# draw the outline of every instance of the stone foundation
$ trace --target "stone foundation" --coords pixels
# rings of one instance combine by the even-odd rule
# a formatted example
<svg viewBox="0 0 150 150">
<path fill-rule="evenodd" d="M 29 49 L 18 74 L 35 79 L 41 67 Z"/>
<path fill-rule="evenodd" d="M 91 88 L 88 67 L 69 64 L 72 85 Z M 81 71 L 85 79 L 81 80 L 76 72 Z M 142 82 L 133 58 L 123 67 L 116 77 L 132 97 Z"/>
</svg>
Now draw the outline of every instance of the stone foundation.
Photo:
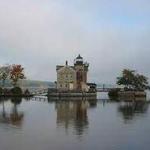
<svg viewBox="0 0 150 150">
<path fill-rule="evenodd" d="M 125 91 L 123 92 L 119 92 L 118 94 L 119 100 L 128 101 L 145 101 L 146 99 L 146 92 L 136 91 Z"/>
</svg>

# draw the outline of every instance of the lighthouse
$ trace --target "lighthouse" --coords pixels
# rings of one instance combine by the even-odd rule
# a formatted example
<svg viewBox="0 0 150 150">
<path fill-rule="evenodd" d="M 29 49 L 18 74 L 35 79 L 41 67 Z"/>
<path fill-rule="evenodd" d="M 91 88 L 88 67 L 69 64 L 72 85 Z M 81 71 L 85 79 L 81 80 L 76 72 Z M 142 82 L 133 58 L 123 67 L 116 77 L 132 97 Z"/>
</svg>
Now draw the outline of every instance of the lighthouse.
<svg viewBox="0 0 150 150">
<path fill-rule="evenodd" d="M 84 63 L 83 57 L 79 56 L 81 55 L 79 54 L 74 61 L 74 68 L 76 71 L 76 82 L 77 86 L 76 84 L 77 90 L 81 91 L 85 91 L 87 88 L 87 76 L 89 64 L 86 62 Z"/>
</svg>

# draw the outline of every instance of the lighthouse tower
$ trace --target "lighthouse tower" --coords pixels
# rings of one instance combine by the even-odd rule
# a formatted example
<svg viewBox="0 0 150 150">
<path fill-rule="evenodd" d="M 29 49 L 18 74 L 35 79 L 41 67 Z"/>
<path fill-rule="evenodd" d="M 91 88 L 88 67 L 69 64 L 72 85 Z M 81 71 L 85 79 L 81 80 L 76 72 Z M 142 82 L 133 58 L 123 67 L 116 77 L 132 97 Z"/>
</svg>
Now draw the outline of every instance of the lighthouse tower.
<svg viewBox="0 0 150 150">
<path fill-rule="evenodd" d="M 83 57 L 79 56 L 81 55 L 79 54 L 74 61 L 74 67 L 76 71 L 76 82 L 77 86 L 76 84 L 77 90 L 82 91 L 86 91 L 87 89 L 87 74 L 89 65 L 86 61 L 84 64 Z"/>
</svg>

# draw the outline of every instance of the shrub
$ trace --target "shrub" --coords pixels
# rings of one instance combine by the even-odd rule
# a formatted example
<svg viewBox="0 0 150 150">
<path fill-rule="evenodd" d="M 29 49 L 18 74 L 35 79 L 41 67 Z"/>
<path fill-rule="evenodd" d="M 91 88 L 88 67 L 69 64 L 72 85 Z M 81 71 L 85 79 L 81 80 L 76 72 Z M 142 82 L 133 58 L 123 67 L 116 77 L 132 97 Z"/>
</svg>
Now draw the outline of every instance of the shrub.
<svg viewBox="0 0 150 150">
<path fill-rule="evenodd" d="M 26 95 L 30 95 L 30 93 L 28 89 L 26 89 L 24 93 Z"/>
<path fill-rule="evenodd" d="M 3 89 L 3 94 L 6 95 L 11 95 L 12 93 L 10 92 L 12 91 L 6 88 Z"/>
<path fill-rule="evenodd" d="M 19 87 L 15 87 L 11 89 L 12 94 L 15 95 L 22 95 L 22 89 Z"/>
<path fill-rule="evenodd" d="M 3 93 L 3 90 L 0 86 L 0 95 L 4 94 Z"/>
<path fill-rule="evenodd" d="M 116 89 L 111 89 L 108 94 L 110 98 L 111 97 L 118 97 L 118 92 L 121 90 L 118 88 L 114 88 Z"/>
</svg>

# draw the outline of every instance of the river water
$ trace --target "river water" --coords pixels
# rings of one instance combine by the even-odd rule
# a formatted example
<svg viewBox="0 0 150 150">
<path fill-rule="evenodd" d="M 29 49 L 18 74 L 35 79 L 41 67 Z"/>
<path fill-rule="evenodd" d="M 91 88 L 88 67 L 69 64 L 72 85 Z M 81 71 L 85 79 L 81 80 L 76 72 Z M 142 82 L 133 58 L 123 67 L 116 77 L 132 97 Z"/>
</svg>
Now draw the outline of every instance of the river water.
<svg viewBox="0 0 150 150">
<path fill-rule="evenodd" d="M 148 103 L 121 103 L 107 100 L 103 94 L 104 98 L 99 94 L 99 100 L 85 101 L 79 101 L 81 100 L 73 101 L 69 100 L 65 101 L 53 101 L 49 100 L 45 97 L 28 99 L 1 99 L 0 104 L 0 150 L 150 150 L 150 111 Z"/>
</svg>

